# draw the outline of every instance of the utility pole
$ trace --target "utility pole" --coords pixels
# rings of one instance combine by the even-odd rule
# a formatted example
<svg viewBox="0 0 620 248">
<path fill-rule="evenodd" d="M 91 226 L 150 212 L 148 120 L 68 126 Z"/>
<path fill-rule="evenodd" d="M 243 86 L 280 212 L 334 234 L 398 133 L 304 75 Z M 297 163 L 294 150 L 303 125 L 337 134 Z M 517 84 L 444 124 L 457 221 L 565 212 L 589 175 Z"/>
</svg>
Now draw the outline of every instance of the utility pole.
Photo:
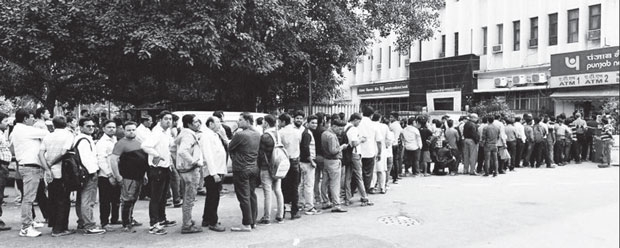
<svg viewBox="0 0 620 248">
<path fill-rule="evenodd" d="M 312 73 L 311 75 L 312 68 L 310 63 L 308 63 L 308 102 L 308 111 L 307 116 L 311 115 L 312 113 Z"/>
</svg>

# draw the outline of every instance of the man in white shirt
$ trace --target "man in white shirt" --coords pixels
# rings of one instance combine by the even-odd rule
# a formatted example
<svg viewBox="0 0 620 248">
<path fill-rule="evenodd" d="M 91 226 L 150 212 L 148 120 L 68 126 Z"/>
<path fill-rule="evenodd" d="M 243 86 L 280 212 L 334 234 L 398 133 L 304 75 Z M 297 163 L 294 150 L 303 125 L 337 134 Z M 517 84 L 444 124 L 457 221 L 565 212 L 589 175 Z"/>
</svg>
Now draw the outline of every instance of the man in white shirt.
<svg viewBox="0 0 620 248">
<path fill-rule="evenodd" d="M 359 113 L 353 113 L 349 119 L 349 123 L 345 126 L 343 135 L 347 135 L 349 149 L 346 149 L 342 152 L 351 152 L 351 164 L 346 166 L 347 171 L 345 173 L 345 182 L 343 186 L 345 193 L 344 205 L 349 205 L 353 197 L 352 193 L 354 188 L 357 188 L 360 194 L 362 206 L 371 206 L 375 204 L 369 201 L 364 185 L 362 173 L 362 168 L 361 155 L 359 149 L 360 140 L 358 128 L 363 116 Z M 350 161 L 344 161 L 348 163 Z"/>
<path fill-rule="evenodd" d="M 23 109 L 18 109 L 15 114 L 16 120 L 16 124 L 9 138 L 14 148 L 15 157 L 19 165 L 18 169 L 23 181 L 23 195 L 21 209 L 21 215 L 22 227 L 18 235 L 25 237 L 38 237 L 41 233 L 34 228 L 35 223 L 33 219 L 32 210 L 34 200 L 35 200 L 40 181 L 44 173 L 48 174 L 51 173 L 48 167 L 43 166 L 40 161 L 38 155 L 41 143 L 44 137 L 50 133 L 48 131 L 32 127 L 34 120 L 33 112 Z"/>
<path fill-rule="evenodd" d="M 95 144 L 91 136 L 94 131 L 95 125 L 93 120 L 89 117 L 85 117 L 80 119 L 78 123 L 80 128 L 81 132 L 75 139 L 74 145 L 79 153 L 79 157 L 83 165 L 89 173 L 84 184 L 83 183 L 82 189 L 78 190 L 76 201 L 76 211 L 78 215 L 78 229 L 83 229 L 85 235 L 91 235 L 102 234 L 107 231 L 96 226 L 93 213 L 97 198 L 97 190 L 98 180 L 97 173 L 99 169 L 96 153 Z"/>
<path fill-rule="evenodd" d="M 217 213 L 220 200 L 220 193 L 222 189 L 222 182 L 224 177 L 227 172 L 227 164 L 228 156 L 224 146 L 224 137 L 220 137 L 221 124 L 219 118 L 215 117 L 208 117 L 205 124 L 207 128 L 201 132 L 199 141 L 203 156 L 205 167 L 203 167 L 204 183 L 206 190 L 205 204 L 203 212 L 202 223 L 202 227 L 207 227 L 213 231 L 222 232 L 226 230 L 219 222 Z"/>
<path fill-rule="evenodd" d="M 137 127 L 136 132 L 136 137 L 137 141 L 142 142 L 143 142 L 149 137 L 151 133 L 151 129 L 150 128 L 152 125 L 152 117 L 148 115 L 147 115 L 140 118 L 140 122 L 141 124 Z"/>
<path fill-rule="evenodd" d="M 381 142 L 377 138 L 379 130 L 377 129 L 375 124 L 371 121 L 370 117 L 374 114 L 374 108 L 365 105 L 362 111 L 363 116 L 358 128 L 360 136 L 360 141 L 359 150 L 362 157 L 362 167 L 364 186 L 367 192 L 371 187 L 371 183 L 374 171 L 375 164 L 381 157 Z"/>
<path fill-rule="evenodd" d="M 39 155 L 40 160 L 44 166 L 50 168 L 53 181 L 48 184 L 49 205 L 50 213 L 49 224 L 52 228 L 52 236 L 56 237 L 68 235 L 75 232 L 68 229 L 68 221 L 70 209 L 70 192 L 66 189 L 62 179 L 61 159 L 67 151 L 71 149 L 74 140 L 74 136 L 70 131 L 66 129 L 67 124 L 65 116 L 56 116 L 53 120 L 54 132 L 46 136 L 43 140 L 40 148 Z"/>
<path fill-rule="evenodd" d="M 280 128 L 279 132 L 282 142 L 288 154 L 290 162 L 290 169 L 286 176 L 282 181 L 282 189 L 285 203 L 291 203 L 291 218 L 293 219 L 302 218 L 298 211 L 299 209 L 298 203 L 299 199 L 299 194 L 298 189 L 300 181 L 300 145 L 302 136 L 300 131 L 292 125 L 290 115 L 285 113 L 279 116 L 281 130 Z"/>
<path fill-rule="evenodd" d="M 391 172 L 392 180 L 395 185 L 399 179 L 400 181 L 400 174 L 402 170 L 402 166 L 403 162 L 401 156 L 402 144 L 400 141 L 400 135 L 403 129 L 400 124 L 398 112 L 392 112 L 390 115 L 390 122 L 389 127 L 391 132 L 392 131 L 395 139 L 392 144 L 393 160 L 393 166 Z"/>
<path fill-rule="evenodd" d="M 516 161 L 514 166 L 518 168 L 522 167 L 521 166 L 520 163 L 525 145 L 526 141 L 525 129 L 522 123 L 521 122 L 521 117 L 515 117 L 514 126 L 516 130 L 517 138 L 517 146 L 516 151 L 517 149 L 516 156 L 515 161 Z"/>
<path fill-rule="evenodd" d="M 415 125 L 415 117 L 410 117 L 407 121 L 407 126 L 402 132 L 400 138 L 402 142 L 403 150 L 402 154 L 405 165 L 405 174 L 409 173 L 408 172 L 408 168 L 412 168 L 412 175 L 417 177 L 418 173 L 418 167 L 420 159 L 421 154 L 421 150 L 423 146 L 421 136 L 419 129 Z"/>
<path fill-rule="evenodd" d="M 159 115 L 159 122 L 152 130 L 151 134 L 141 145 L 142 149 L 149 155 L 148 160 L 150 167 L 148 173 L 148 177 L 150 182 L 150 188 L 151 198 L 149 204 L 149 208 L 150 226 L 149 233 L 158 235 L 162 235 L 167 233 L 164 227 L 171 227 L 176 225 L 176 221 L 171 221 L 166 219 L 165 207 L 166 203 L 166 190 L 168 189 L 170 181 L 170 167 L 172 164 L 172 158 L 170 149 L 174 142 L 169 130 L 172 124 L 172 114 L 168 111 L 162 111 Z"/>
<path fill-rule="evenodd" d="M 116 133 L 116 123 L 112 120 L 106 120 L 103 124 L 103 128 L 104 134 L 96 144 L 97 163 L 99 168 L 98 176 L 99 202 L 100 221 L 103 228 L 107 229 L 109 224 L 116 225 L 121 223 L 119 217 L 121 187 L 120 182 L 116 181 L 111 168 L 111 164 L 109 160 L 117 140 L 115 135 Z"/>
</svg>

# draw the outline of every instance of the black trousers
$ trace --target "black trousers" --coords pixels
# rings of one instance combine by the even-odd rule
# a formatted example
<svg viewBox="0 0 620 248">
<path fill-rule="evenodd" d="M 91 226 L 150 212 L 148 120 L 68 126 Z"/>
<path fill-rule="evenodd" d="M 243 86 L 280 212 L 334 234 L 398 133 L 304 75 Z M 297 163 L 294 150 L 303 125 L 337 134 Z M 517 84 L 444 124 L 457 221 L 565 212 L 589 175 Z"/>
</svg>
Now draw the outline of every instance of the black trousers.
<svg viewBox="0 0 620 248">
<path fill-rule="evenodd" d="M 299 199 L 299 192 L 298 190 L 300 182 L 300 168 L 299 159 L 290 159 L 290 167 L 284 179 L 283 177 L 281 184 L 284 201 L 284 203 L 291 203 L 291 215 L 295 215 L 298 211 Z"/>
<path fill-rule="evenodd" d="M 8 168 L 9 162 L 3 161 L 0 160 L 0 216 L 1 218 L 3 213 L 2 209 L 2 205 L 3 203 L 5 184 L 7 183 L 8 175 L 9 177 L 9 172 Z"/>
<path fill-rule="evenodd" d="M 402 147 L 399 145 L 394 145 L 393 147 L 392 145 L 393 152 L 392 150 L 393 159 L 393 163 L 392 170 L 390 171 L 390 175 L 391 175 L 393 180 L 399 179 L 400 178 L 400 174 L 402 171 L 402 165 L 403 163 L 401 155 L 401 151 Z"/>
<path fill-rule="evenodd" d="M 218 210 L 220 199 L 220 194 L 222 189 L 222 185 L 224 174 L 219 175 L 221 179 L 220 182 L 215 182 L 214 177 L 212 176 L 208 176 L 204 178 L 206 190 L 206 195 L 204 208 L 202 220 L 202 225 L 217 225 L 218 221 Z"/>
<path fill-rule="evenodd" d="M 375 157 L 371 157 L 373 158 L 362 158 L 362 175 L 365 189 L 368 193 L 368 191 L 371 187 L 371 183 L 374 171 L 375 161 Z"/>
<path fill-rule="evenodd" d="M 248 225 L 254 225 L 257 217 L 258 212 L 257 201 L 257 197 L 255 192 L 255 188 L 258 182 L 258 175 L 259 171 L 257 167 L 252 169 L 248 169 L 241 171 L 233 171 L 233 182 L 236 195 L 239 202 L 242 213 L 242 224 L 247 226 Z M 296 205 L 293 205 L 292 210 L 296 209 Z"/>
<path fill-rule="evenodd" d="M 149 209 L 150 225 L 152 226 L 155 224 L 166 220 L 165 205 L 166 207 L 166 190 L 168 187 L 170 180 L 170 169 L 166 168 L 150 167 L 148 173 L 148 178 L 150 186 L 150 196 Z"/>
<path fill-rule="evenodd" d="M 59 233 L 68 230 L 68 226 L 70 209 L 70 194 L 71 192 L 66 189 L 61 179 L 55 179 L 48 185 L 49 203 L 49 207 L 50 215 L 48 220 L 49 224 L 52 228 L 52 233 Z"/>
<path fill-rule="evenodd" d="M 98 181 L 99 197 L 99 202 L 100 220 L 102 227 L 112 222 L 119 222 L 120 197 L 121 189 L 120 185 L 112 185 L 107 177 L 99 177 Z"/>
<path fill-rule="evenodd" d="M 484 150 L 484 146 L 479 146 L 478 153 L 477 163 L 476 170 L 477 173 L 482 173 L 484 170 L 485 157 Z"/>
<path fill-rule="evenodd" d="M 514 163 L 513 167 L 521 167 L 520 165 L 523 152 L 524 144 L 521 139 L 517 139 L 516 142 L 516 150 Z"/>
</svg>

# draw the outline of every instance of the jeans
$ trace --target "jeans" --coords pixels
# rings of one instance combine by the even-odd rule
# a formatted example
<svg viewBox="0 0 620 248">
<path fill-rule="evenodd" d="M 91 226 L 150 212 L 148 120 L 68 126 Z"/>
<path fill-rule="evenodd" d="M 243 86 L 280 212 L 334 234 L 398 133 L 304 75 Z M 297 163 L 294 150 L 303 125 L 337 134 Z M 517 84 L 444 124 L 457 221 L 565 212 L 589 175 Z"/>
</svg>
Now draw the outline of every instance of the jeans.
<svg viewBox="0 0 620 248">
<path fill-rule="evenodd" d="M 525 155 L 523 159 L 523 167 L 527 167 L 534 166 L 532 163 L 532 153 L 534 149 L 534 143 L 532 142 L 529 142 L 525 143 Z"/>
<path fill-rule="evenodd" d="M 157 223 L 162 222 L 166 220 L 166 216 L 165 209 L 167 199 L 166 198 L 166 189 L 168 188 L 170 179 L 170 168 L 150 167 L 148 172 L 148 176 L 150 187 L 150 194 L 149 209 L 150 227 Z"/>
<path fill-rule="evenodd" d="M 220 182 L 215 182 L 214 177 L 212 176 L 208 176 L 204 178 L 204 184 L 206 188 L 206 192 L 205 203 L 203 212 L 202 223 L 208 225 L 217 225 L 219 221 L 218 214 L 217 214 L 220 201 L 220 193 L 222 189 L 222 184 L 224 176 L 222 173 L 218 176 L 221 178 Z"/>
<path fill-rule="evenodd" d="M 388 177 L 392 172 L 393 166 L 393 162 L 394 158 L 392 157 L 388 157 L 386 158 L 387 166 L 385 184 L 386 187 L 388 183 Z"/>
<path fill-rule="evenodd" d="M 586 135 L 584 134 L 577 134 L 576 150 L 575 157 L 577 162 L 581 162 L 581 160 L 585 160 L 585 157 L 583 156 L 584 150 L 587 151 L 587 147 L 586 149 L 587 144 Z"/>
<path fill-rule="evenodd" d="M 476 172 L 479 173 L 483 172 L 484 171 L 485 157 L 485 151 L 484 146 L 480 143 L 478 147 L 478 159 L 476 168 Z"/>
<path fill-rule="evenodd" d="M 323 179 L 327 181 L 329 189 L 330 201 L 333 206 L 340 206 L 340 198 L 339 194 L 340 190 L 341 166 L 341 160 L 335 160 L 325 159 L 324 166 L 323 175 Z"/>
<path fill-rule="evenodd" d="M 475 172 L 475 168 L 476 160 L 478 153 L 478 144 L 475 143 L 473 139 L 465 139 L 464 142 L 463 158 L 464 160 L 464 173 L 474 174 Z"/>
<path fill-rule="evenodd" d="M 510 155 L 511 156 L 510 161 L 509 169 L 512 170 L 515 168 L 517 159 L 516 155 L 517 153 L 517 140 L 513 140 L 515 141 L 507 141 L 507 148 L 508 152 Z"/>
<path fill-rule="evenodd" d="M 48 186 L 49 202 L 50 216 L 49 221 L 49 225 L 52 226 L 52 233 L 60 233 L 64 231 L 68 230 L 68 225 L 70 209 L 71 206 L 69 197 L 70 193 L 65 187 L 63 183 L 62 179 L 54 179 Z"/>
<path fill-rule="evenodd" d="M 8 166 L 9 162 L 4 161 L 0 161 L 0 196 L 3 196 L 1 197 L 0 198 L 0 216 L 1 218 L 3 213 L 2 208 L 5 185 L 7 182 L 7 181 L 9 174 Z"/>
<path fill-rule="evenodd" d="M 107 177 L 99 177 L 98 181 L 99 195 L 99 204 L 100 220 L 102 227 L 112 222 L 118 222 L 119 220 L 120 197 L 121 189 L 121 185 L 112 185 Z M 109 219 L 111 214 L 111 220 Z"/>
<path fill-rule="evenodd" d="M 86 182 L 81 189 L 77 191 L 76 204 L 76 212 L 79 216 L 78 221 L 78 229 L 82 228 L 88 230 L 94 228 L 96 224 L 94 217 L 94 207 L 96 203 L 97 199 L 97 192 L 98 178 L 95 173 L 88 175 Z"/>
<path fill-rule="evenodd" d="M 611 165 L 611 149 L 614 143 L 614 141 L 613 139 L 609 139 L 611 140 L 603 141 L 602 160 L 603 164 Z M 594 159 L 593 157 L 592 159 Z"/>
<path fill-rule="evenodd" d="M 242 213 L 242 224 L 247 226 L 250 225 L 254 225 L 257 217 L 257 197 L 255 193 L 255 188 L 257 183 L 258 177 L 258 172 L 258 168 L 246 169 L 242 171 L 233 171 L 233 180 L 234 188 L 237 198 L 239 202 Z"/>
<path fill-rule="evenodd" d="M 564 162 L 564 150 L 565 138 L 558 138 L 555 144 L 554 145 L 554 156 L 553 160 L 557 163 L 560 164 Z"/>
<path fill-rule="evenodd" d="M 536 167 L 540 167 L 543 161 L 543 158 L 546 157 L 546 141 L 540 141 L 542 142 L 537 142 L 534 144 L 535 158 L 535 165 Z"/>
<path fill-rule="evenodd" d="M 134 180 L 123 178 L 122 182 L 121 191 L 121 198 L 122 202 L 121 209 L 121 215 L 123 227 L 128 227 L 131 225 L 133 218 L 133 212 L 135 204 L 140 194 L 140 190 L 143 184 L 142 180 Z"/>
<path fill-rule="evenodd" d="M 310 209 L 314 208 L 314 193 L 315 171 L 315 167 L 310 163 L 300 162 L 300 169 L 301 173 L 300 178 L 299 193 L 298 191 L 299 197 L 299 203 L 303 205 L 305 209 L 311 210 Z"/>
<path fill-rule="evenodd" d="M 184 184 L 181 177 L 179 173 L 174 166 L 171 167 L 170 178 L 170 188 L 172 192 L 172 196 L 173 202 L 174 204 L 180 203 L 182 198 L 184 194 Z"/>
<path fill-rule="evenodd" d="M 286 176 L 282 180 L 282 190 L 285 203 L 291 203 L 291 215 L 295 215 L 298 211 L 299 199 L 298 189 L 300 181 L 300 168 L 299 159 L 290 159 L 290 167 L 288 172 Z"/>
<path fill-rule="evenodd" d="M 324 167 L 324 159 L 321 155 L 317 155 L 315 162 L 316 162 L 317 166 L 315 169 L 314 193 L 314 197 L 315 197 L 314 201 L 315 203 L 319 203 L 323 202 L 321 198 L 324 191 L 322 185 L 322 171 Z"/>
<path fill-rule="evenodd" d="M 516 147 L 515 162 L 514 167 L 520 167 L 520 165 L 522 157 L 524 147 L 525 147 L 523 142 L 521 139 L 517 139 L 516 142 Z"/>
<path fill-rule="evenodd" d="M 498 164 L 497 155 L 498 149 L 496 145 L 497 144 L 488 144 L 484 146 L 485 158 L 485 163 L 484 167 L 485 171 L 485 174 L 488 174 L 492 171 L 494 174 L 498 173 Z"/>
<path fill-rule="evenodd" d="M 367 199 L 367 194 L 364 185 L 362 174 L 362 165 L 361 156 L 358 154 L 352 154 L 352 163 L 350 167 L 350 172 L 347 172 L 348 174 L 345 180 L 348 181 L 344 183 L 345 189 L 345 200 L 351 200 L 353 196 L 353 191 L 358 190 L 362 199 Z M 328 198 L 324 201 L 326 202 L 329 200 Z"/>
<path fill-rule="evenodd" d="M 419 173 L 418 169 L 419 165 L 419 159 L 421 155 L 421 151 L 422 150 L 419 149 L 415 150 L 405 150 L 404 153 L 405 173 L 408 169 L 408 168 L 412 168 L 412 172 L 415 176 Z"/>
<path fill-rule="evenodd" d="M 372 158 L 362 158 L 362 171 L 364 186 L 364 187 L 367 192 L 371 187 L 371 183 L 373 176 L 376 159 L 375 157 L 370 157 Z"/>
<path fill-rule="evenodd" d="M 545 142 L 546 146 L 546 155 L 545 159 L 547 164 L 547 167 L 550 167 L 554 162 L 553 157 L 554 159 L 554 142 L 550 140 L 549 140 Z"/>
<path fill-rule="evenodd" d="M 28 228 L 32 223 L 34 218 L 32 213 L 33 203 L 36 197 L 38 186 L 39 188 L 40 179 L 42 178 L 43 170 L 38 167 L 33 167 L 19 166 L 19 171 L 22 176 L 23 184 L 23 195 L 22 199 L 21 212 L 22 228 Z"/>
<path fill-rule="evenodd" d="M 192 216 L 192 211 L 197 193 L 198 183 L 199 185 L 200 176 L 199 169 L 194 168 L 194 169 L 187 172 L 179 173 L 180 179 L 181 177 L 185 188 L 185 191 L 183 196 L 182 213 L 183 224 L 182 228 L 188 228 L 193 225 Z"/>
<path fill-rule="evenodd" d="M 402 147 L 399 145 L 393 145 L 392 148 L 393 162 L 393 166 L 391 170 L 388 170 L 393 180 L 399 179 L 399 175 L 402 171 L 402 164 L 403 164 L 402 160 L 401 151 Z"/>
<path fill-rule="evenodd" d="M 272 199 L 272 194 L 275 193 L 277 208 L 276 218 L 283 218 L 284 210 L 284 203 L 281 186 L 281 179 L 273 179 L 270 174 L 268 170 L 260 170 L 261 185 L 262 184 L 264 196 L 264 213 L 263 218 L 269 220 L 271 219 Z"/>
</svg>

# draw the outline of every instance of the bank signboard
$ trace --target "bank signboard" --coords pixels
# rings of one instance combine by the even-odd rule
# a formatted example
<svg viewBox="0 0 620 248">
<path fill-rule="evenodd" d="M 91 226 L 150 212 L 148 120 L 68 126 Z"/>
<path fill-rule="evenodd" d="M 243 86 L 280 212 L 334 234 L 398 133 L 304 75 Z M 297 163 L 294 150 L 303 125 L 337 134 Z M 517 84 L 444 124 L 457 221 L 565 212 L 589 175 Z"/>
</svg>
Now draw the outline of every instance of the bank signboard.
<svg viewBox="0 0 620 248">
<path fill-rule="evenodd" d="M 597 49 L 551 55 L 551 77 L 549 83 L 549 88 L 559 88 L 602 85 L 608 85 L 619 84 L 620 56 L 620 47 L 616 46 Z"/>
<path fill-rule="evenodd" d="M 376 84 L 362 85 L 357 88 L 358 95 L 376 94 L 383 93 L 409 93 L 409 81 L 397 81 L 399 82 L 380 83 Z"/>
</svg>

